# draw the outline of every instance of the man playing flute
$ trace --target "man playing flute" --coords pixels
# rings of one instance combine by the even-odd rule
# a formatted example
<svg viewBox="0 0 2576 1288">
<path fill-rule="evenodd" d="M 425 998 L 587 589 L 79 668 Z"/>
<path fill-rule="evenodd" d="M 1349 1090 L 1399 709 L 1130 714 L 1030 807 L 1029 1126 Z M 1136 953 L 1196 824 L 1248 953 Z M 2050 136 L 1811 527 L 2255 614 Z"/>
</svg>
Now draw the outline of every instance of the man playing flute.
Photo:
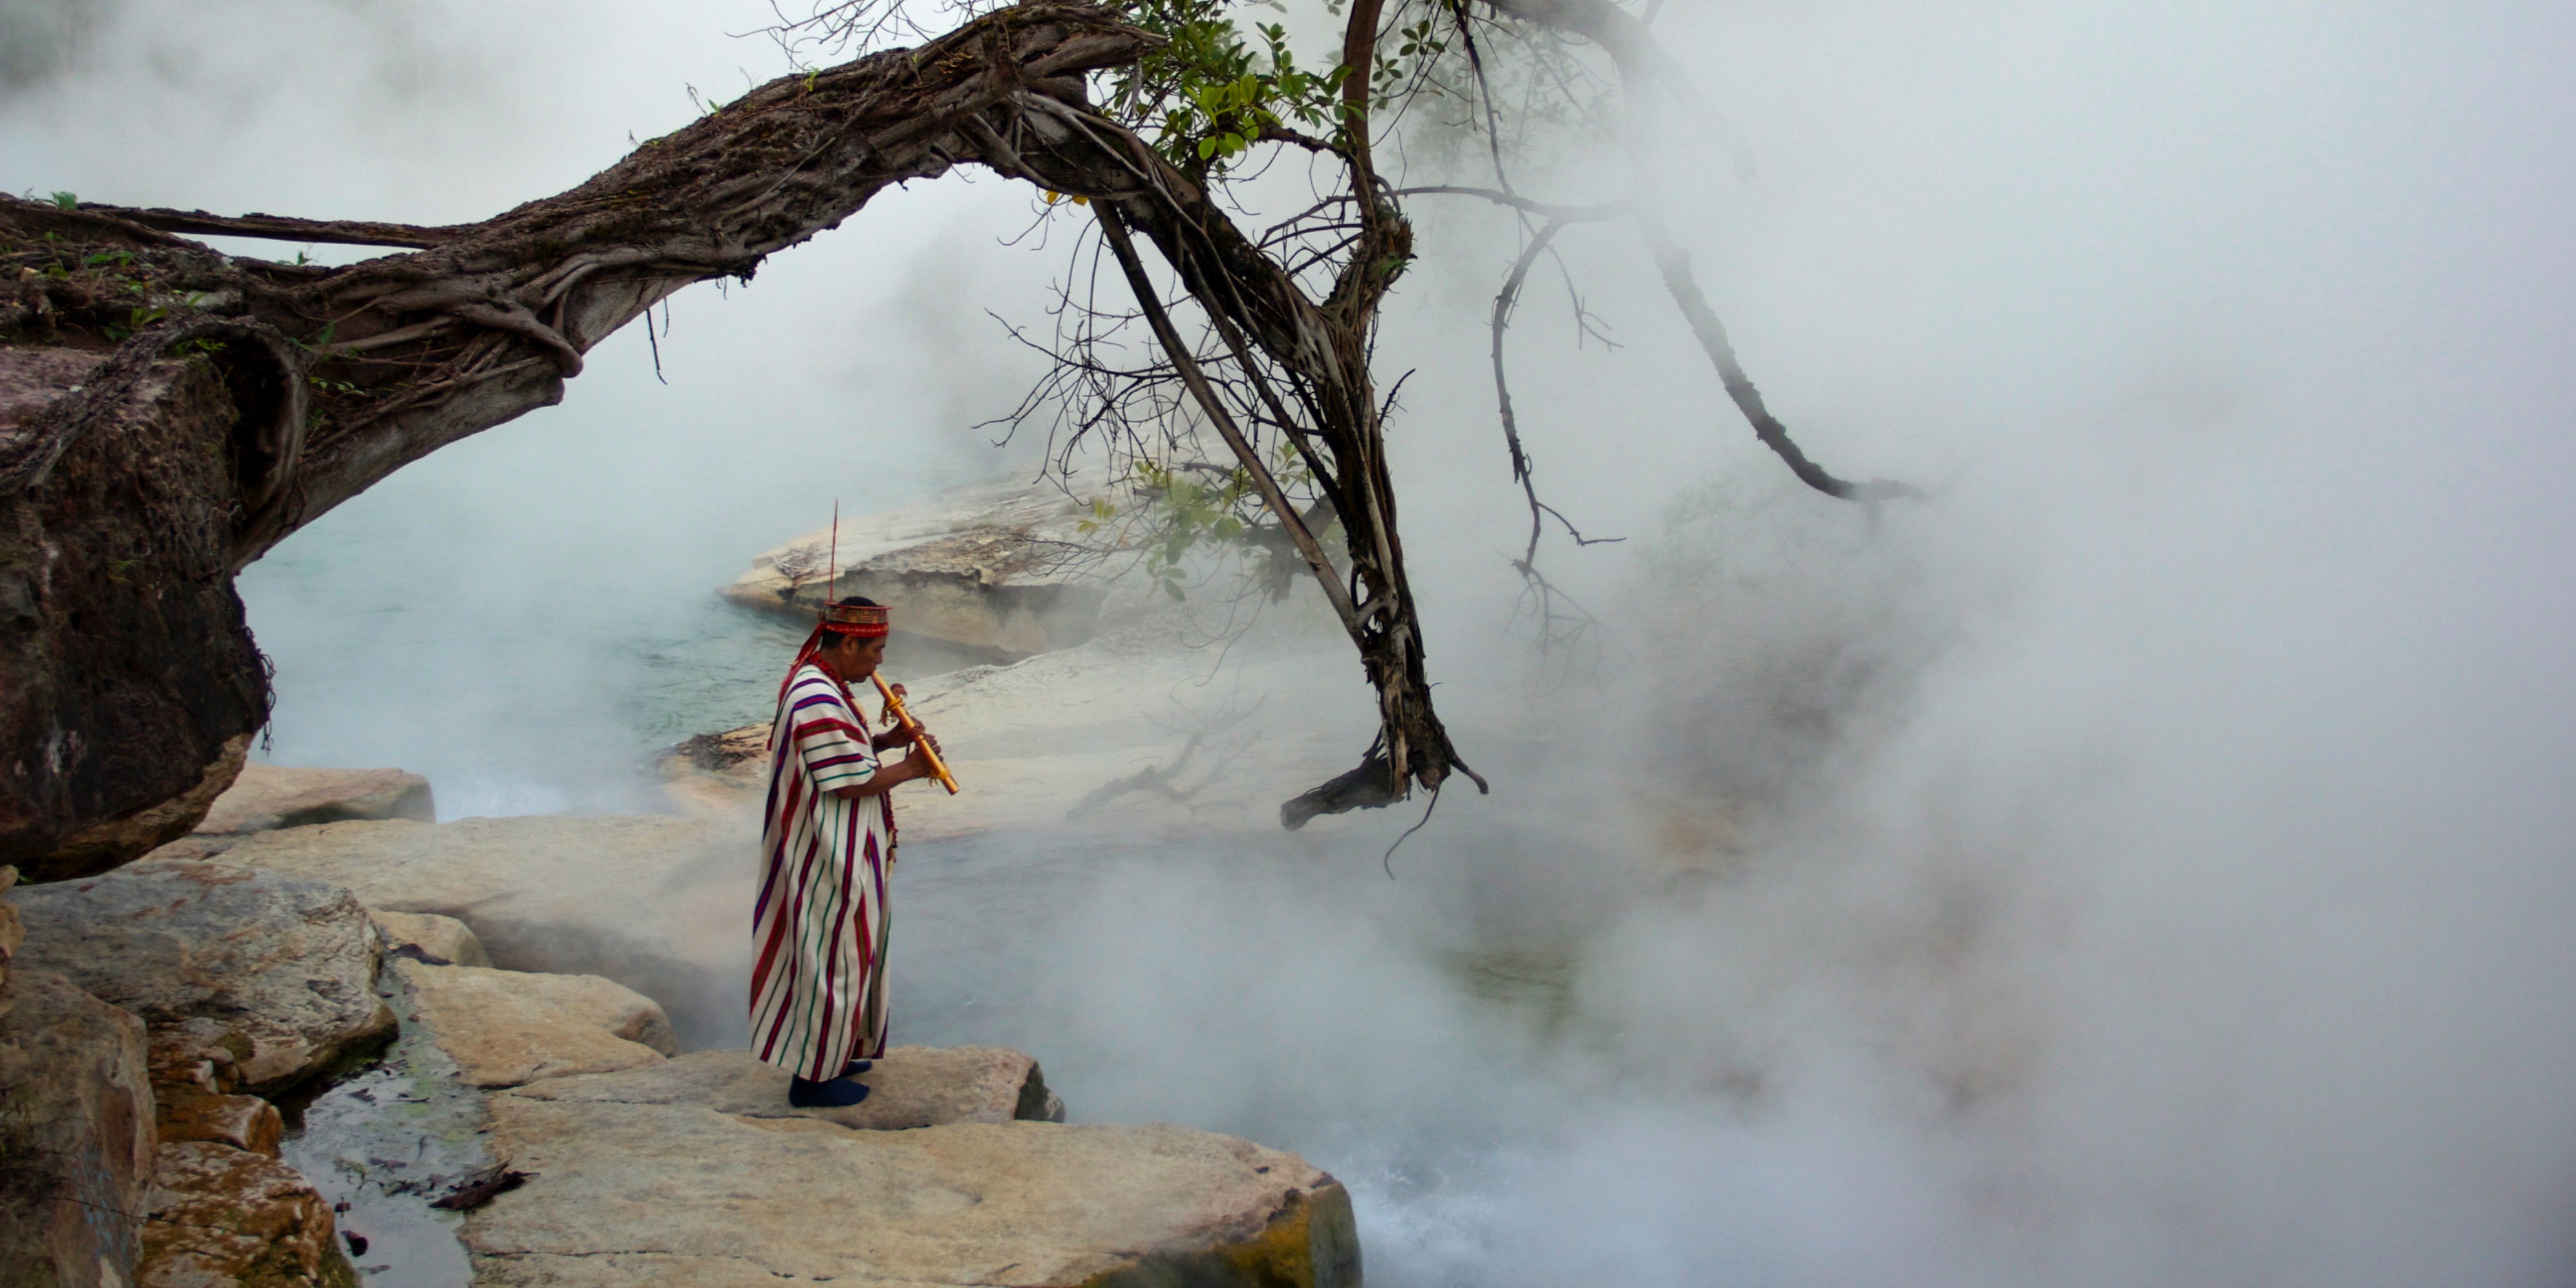
<svg viewBox="0 0 2576 1288">
<path fill-rule="evenodd" d="M 877 753 L 912 743 L 916 735 L 897 729 L 872 735 L 852 696 L 851 685 L 866 683 L 881 663 L 890 626 L 887 608 L 855 595 L 828 605 L 781 688 L 770 740 L 772 761 L 762 844 L 764 867 L 755 913 L 755 963 L 750 996 L 752 1050 L 762 1061 L 791 1071 L 790 1105 L 832 1108 L 860 1103 L 870 1089 L 854 1079 L 884 1052 L 888 1029 L 886 965 L 888 931 L 887 874 L 894 860 L 895 832 L 888 791 L 899 784 L 933 776 L 930 760 L 919 748 L 888 764 Z"/>
</svg>

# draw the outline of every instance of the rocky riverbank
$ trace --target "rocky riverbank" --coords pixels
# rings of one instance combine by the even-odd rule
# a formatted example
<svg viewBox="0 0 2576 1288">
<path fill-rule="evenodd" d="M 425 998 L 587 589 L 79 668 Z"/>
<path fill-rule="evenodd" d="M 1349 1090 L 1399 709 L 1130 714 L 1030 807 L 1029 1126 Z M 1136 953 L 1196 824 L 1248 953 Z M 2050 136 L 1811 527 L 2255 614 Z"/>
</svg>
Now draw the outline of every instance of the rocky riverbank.
<svg viewBox="0 0 2576 1288">
<path fill-rule="evenodd" d="M 17 1282 L 90 1285 L 593 1284 L 1356 1284 L 1359 1256 L 1347 1193 L 1303 1160 L 1231 1138 L 1169 1126 L 1071 1125 L 1035 1058 L 998 1048 L 896 1048 L 869 1078 L 877 1094 L 849 1111 L 790 1111 L 781 1075 L 738 1050 L 691 1049 L 690 1029 L 708 1029 L 723 963 L 691 957 L 698 917 L 740 930 L 739 838 L 718 818 L 426 820 L 427 790 L 392 776 L 259 771 L 219 803 L 206 828 L 139 862 L 94 878 L 19 889 L 0 908 L 0 1117 L 10 1158 L 0 1193 L 0 1254 Z"/>
</svg>

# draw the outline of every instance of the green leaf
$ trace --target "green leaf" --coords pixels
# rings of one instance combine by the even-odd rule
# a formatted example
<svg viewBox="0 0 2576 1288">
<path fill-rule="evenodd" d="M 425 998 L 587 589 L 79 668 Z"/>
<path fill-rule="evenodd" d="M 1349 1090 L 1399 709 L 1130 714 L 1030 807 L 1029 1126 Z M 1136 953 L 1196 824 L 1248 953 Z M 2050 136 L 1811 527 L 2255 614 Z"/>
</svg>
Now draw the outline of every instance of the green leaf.
<svg viewBox="0 0 2576 1288">
<path fill-rule="evenodd" d="M 71 191 L 57 191 L 51 194 L 51 200 L 58 207 L 65 210 L 77 209 L 78 199 Z"/>
</svg>

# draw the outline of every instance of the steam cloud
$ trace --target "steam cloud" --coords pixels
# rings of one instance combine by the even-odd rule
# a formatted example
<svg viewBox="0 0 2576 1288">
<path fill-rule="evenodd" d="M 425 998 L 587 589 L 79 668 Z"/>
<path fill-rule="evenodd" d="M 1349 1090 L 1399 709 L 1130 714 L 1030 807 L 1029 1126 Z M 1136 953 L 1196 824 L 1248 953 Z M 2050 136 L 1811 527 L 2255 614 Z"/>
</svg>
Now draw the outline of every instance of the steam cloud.
<svg viewBox="0 0 2576 1288">
<path fill-rule="evenodd" d="M 1622 234 L 1568 237 L 1569 268 L 1627 347 L 1574 349 L 1562 302 L 1535 290 L 1514 339 L 1522 413 L 1552 501 L 1625 545 L 1545 556 L 1603 623 L 1592 670 L 1536 667 L 1510 611 L 1520 518 L 1490 418 L 1479 325 L 1506 227 L 1485 211 L 1424 208 L 1425 244 L 1470 252 L 1423 265 L 1388 329 L 1388 370 L 1420 366 L 1393 447 L 1443 702 L 1498 796 L 1454 803 L 1378 877 L 1395 818 L 1078 864 L 1004 846 L 897 895 L 1044 890 L 1047 904 L 967 975 L 926 979 L 927 1027 L 1036 1049 L 1088 1118 L 1184 1120 L 1302 1149 L 1354 1185 L 1375 1281 L 1402 1284 L 2567 1284 L 2576 1268 L 2576 472 L 2571 17 L 2536 3 L 2457 13 L 2194 4 L 1921 6 L 1667 6 L 1660 25 L 1725 112 L 1672 157 L 1681 222 L 1748 364 L 1811 450 L 1839 468 L 1936 484 L 1938 501 L 1869 516 L 1780 486 Z M 696 596 L 830 502 L 885 503 L 978 472 L 945 353 L 903 335 L 978 335 L 977 309 L 1029 315 L 1057 264 L 946 230 L 1016 231 L 1024 194 L 954 181 L 888 201 L 729 296 L 684 295 L 656 382 L 641 334 L 615 338 L 566 404 L 440 454 L 303 533 L 245 580 L 256 626 L 281 663 L 280 758 L 403 764 L 432 773 L 455 811 L 613 806 L 618 750 L 637 741 L 616 686 L 652 675 L 649 650 L 703 624 L 642 606 Z M 0 106 L 5 182 L 111 200 L 435 220 L 473 217 L 574 181 L 689 110 L 680 89 L 769 75 L 775 55 L 717 33 L 756 25 L 762 8 L 133 4 L 102 14 L 70 74 L 32 77 Z M 963 970 L 961 919 L 907 925 L 917 967 Z M 842 478 L 775 466 L 797 450 L 854 457 Z M 1614 180 L 1560 157 L 1562 191 Z M 1759 163 L 1744 183 L 1725 157 L 1738 134 Z M 524 52 L 590 43 L 572 68 Z"/>
</svg>

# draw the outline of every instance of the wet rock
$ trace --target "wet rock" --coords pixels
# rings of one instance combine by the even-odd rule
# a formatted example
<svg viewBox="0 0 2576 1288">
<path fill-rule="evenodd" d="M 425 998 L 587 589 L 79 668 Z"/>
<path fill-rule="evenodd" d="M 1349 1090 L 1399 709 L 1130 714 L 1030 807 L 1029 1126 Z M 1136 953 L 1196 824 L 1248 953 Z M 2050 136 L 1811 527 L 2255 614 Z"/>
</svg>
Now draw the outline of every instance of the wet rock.
<svg viewBox="0 0 2576 1288">
<path fill-rule="evenodd" d="M 692 1043 L 739 1042 L 742 1006 L 738 983 L 749 940 L 742 928 L 752 896 L 746 859 L 756 840 L 715 821 L 674 818 L 527 817 L 466 819 L 434 826 L 406 820 L 339 823 L 254 834 L 227 851 L 223 861 L 349 888 L 370 909 L 449 916 L 469 925 L 493 964 L 510 970 L 603 975 L 664 1003 Z"/>
<path fill-rule="evenodd" d="M 741 1118 L 698 1106 L 562 1101 L 509 1092 L 492 1098 L 494 1147 L 535 1178 L 468 1216 L 464 1232 L 479 1284 L 578 1287 L 685 1285 L 724 1288 L 827 1279 L 861 1285 L 1358 1285 L 1359 1261 L 1348 1196 L 1335 1180 L 1297 1158 L 1236 1139 L 1174 1127 L 1064 1126 L 1039 1122 L 965 1123 L 896 1132 L 855 1131 L 811 1118 Z"/>
<path fill-rule="evenodd" d="M 420 1018 L 435 1042 L 454 1060 L 465 1083 L 485 1088 L 510 1087 L 541 1079 L 628 1069 L 658 1063 L 678 1049 L 663 1009 L 650 999 L 603 977 L 524 973 L 462 966 L 437 966 L 398 958 L 394 966 L 416 999 Z"/>
<path fill-rule="evenodd" d="M 436 965 L 489 967 L 493 964 L 473 930 L 460 920 L 435 914 L 396 912 L 370 909 L 370 917 L 384 938 L 389 953 Z"/>
<path fill-rule="evenodd" d="M 173 1059 L 208 1059 L 233 1065 L 229 1078 L 239 1089 L 263 1095 L 285 1090 L 391 1034 L 394 1016 L 374 992 L 380 949 L 362 907 L 343 889 L 220 862 L 152 859 L 91 879 L 21 889 L 17 896 L 28 927 L 20 964 L 59 972 L 98 997 L 134 1012 L 151 1025 L 153 1046 L 175 1048 Z"/>
<path fill-rule="evenodd" d="M 331 1210 L 300 1173 L 273 1158 L 208 1141 L 184 1141 L 161 1146 L 137 1278 L 138 1288 L 291 1288 L 354 1288 L 356 1277 L 340 1247 Z"/>
<path fill-rule="evenodd" d="M 171 1091 L 156 1083 L 157 1135 L 164 1144 L 186 1141 L 210 1142 L 273 1158 L 279 1155 L 283 1129 L 282 1118 L 275 1105 L 258 1097 L 234 1094 L 188 1094 L 185 1090 Z"/>
<path fill-rule="evenodd" d="M 826 592 L 864 595 L 893 607 L 895 632 L 959 648 L 986 661 L 1008 661 L 1081 643 L 1096 633 L 1109 588 L 1093 574 L 1079 527 L 1091 511 L 1051 486 L 996 483 L 956 489 L 917 505 L 866 516 L 845 517 L 838 530 L 838 570 L 831 566 L 832 531 L 824 528 L 758 556 L 751 569 L 720 593 L 737 604 L 811 624 Z"/>
<path fill-rule="evenodd" d="M 747 1051 L 703 1051 L 625 1072 L 552 1079 L 522 1087 L 517 1094 L 547 1101 L 699 1106 L 730 1115 L 761 1118 L 815 1118 L 849 1128 L 871 1130 L 913 1129 L 960 1122 L 1063 1121 L 1064 1103 L 1048 1091 L 1038 1063 L 1025 1053 L 992 1047 L 937 1048 L 910 1046 L 893 1048 L 859 1079 L 873 1091 L 860 1105 L 836 1109 L 792 1109 L 787 1102 L 790 1074 L 758 1061 Z"/>
<path fill-rule="evenodd" d="M 9 980 L 6 1015 L 0 1015 L 0 1270 L 6 1281 L 93 1287 L 133 1283 L 144 1211 L 153 1171 L 155 1145 L 143 1023 L 131 1014 L 98 1000 L 58 975 L 22 968 Z"/>
<path fill-rule="evenodd" d="M 197 835 L 236 836 L 277 829 L 353 820 L 412 819 L 425 822 L 435 821 L 434 799 L 427 779 L 398 769 L 340 769 L 293 767 L 253 763 L 244 765 L 228 790 L 221 794 L 195 829 Z"/>
</svg>

